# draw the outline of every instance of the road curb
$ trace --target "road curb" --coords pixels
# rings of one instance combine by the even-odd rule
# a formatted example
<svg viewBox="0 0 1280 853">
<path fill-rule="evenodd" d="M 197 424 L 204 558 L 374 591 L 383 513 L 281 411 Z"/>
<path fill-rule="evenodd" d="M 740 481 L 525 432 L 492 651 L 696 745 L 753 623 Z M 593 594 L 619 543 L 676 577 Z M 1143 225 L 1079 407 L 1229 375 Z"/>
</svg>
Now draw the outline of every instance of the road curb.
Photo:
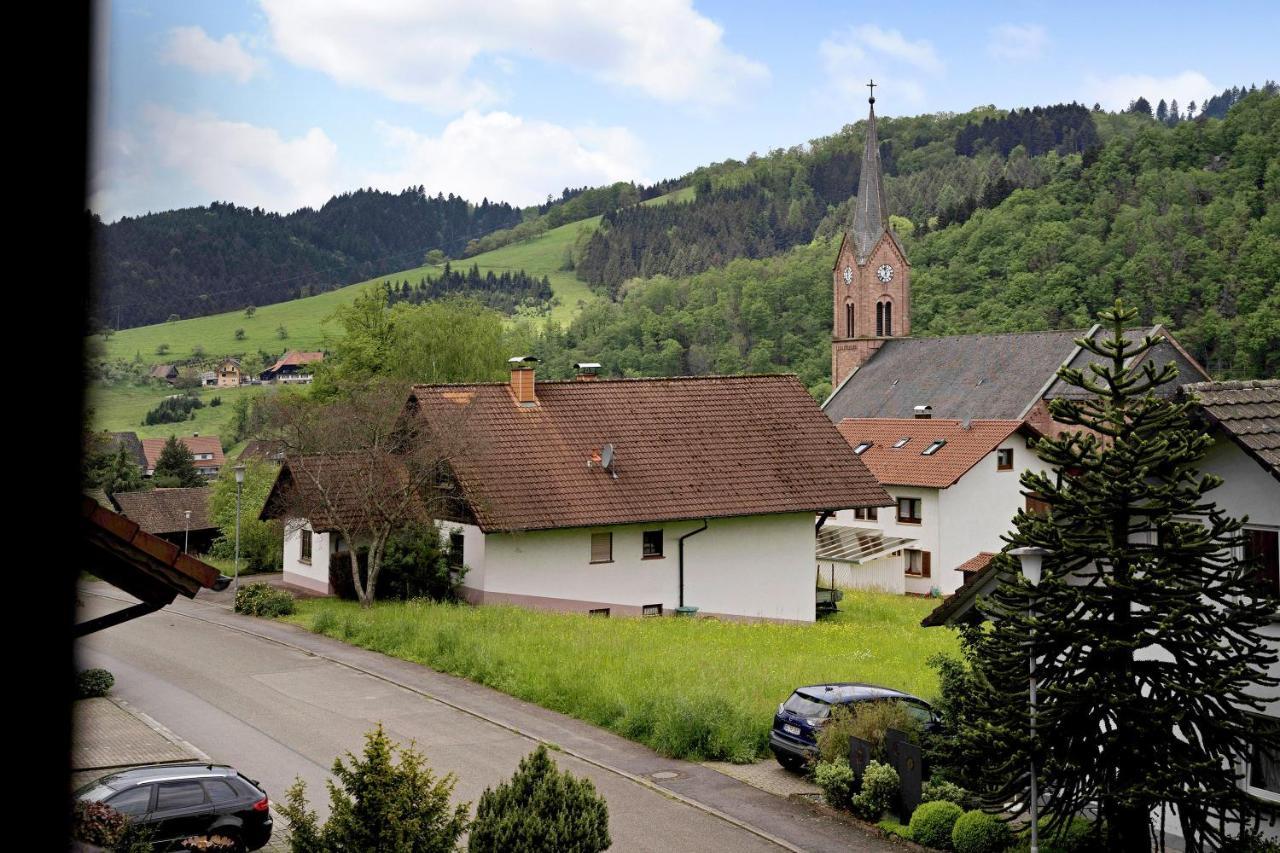
<svg viewBox="0 0 1280 853">
<path fill-rule="evenodd" d="M 792 853 L 805 853 L 805 850 L 781 838 L 704 803 L 663 787 L 644 777 L 586 755 L 522 729 L 512 724 L 462 706 L 396 679 L 287 641 L 251 630 L 246 627 L 177 610 L 165 610 L 171 615 L 176 615 L 235 631 L 316 657 L 398 687 L 505 730 L 573 757 L 585 763 L 628 780 L 652 791 L 709 815 Z M 118 601 L 128 600 L 98 592 L 82 590 L 82 594 Z M 211 604 L 206 606 L 233 613 L 230 607 Z M 318 636 L 297 626 L 287 625 L 289 629 L 305 632 L 309 636 Z M 272 623 L 280 626 L 287 623 Z"/>
</svg>

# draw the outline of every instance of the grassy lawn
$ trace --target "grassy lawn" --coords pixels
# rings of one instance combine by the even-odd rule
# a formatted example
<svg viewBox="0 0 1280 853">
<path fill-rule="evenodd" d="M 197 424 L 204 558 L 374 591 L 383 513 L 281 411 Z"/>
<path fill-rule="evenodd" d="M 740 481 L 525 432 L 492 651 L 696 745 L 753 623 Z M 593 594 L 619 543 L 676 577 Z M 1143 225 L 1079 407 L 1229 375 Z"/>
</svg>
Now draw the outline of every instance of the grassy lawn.
<svg viewBox="0 0 1280 853">
<path fill-rule="evenodd" d="M 255 316 L 247 318 L 241 310 L 119 331 L 104 343 L 108 357 L 130 359 L 138 352 L 149 364 L 188 358 L 198 344 L 208 356 L 241 355 L 261 349 L 273 353 L 284 349 L 315 350 L 321 348 L 325 333 L 324 322 L 338 306 L 348 303 L 363 289 L 387 280 L 415 280 L 437 268 L 420 266 L 310 297 L 256 308 Z M 560 226 L 536 238 L 453 262 L 457 266 L 467 268 L 476 263 L 482 272 L 525 269 L 530 274 L 547 276 L 560 303 L 551 311 L 551 318 L 566 325 L 578 312 L 581 303 L 595 298 L 586 283 L 577 279 L 572 272 L 561 271 L 565 249 L 573 243 L 580 229 L 596 230 L 600 221 L 598 216 Z M 653 205 L 692 200 L 693 188 L 685 188 L 643 203 Z M 156 348 L 163 343 L 170 345 L 168 355 L 156 356 Z M 276 330 L 283 325 L 289 337 L 280 339 Z M 234 338 L 237 328 L 245 331 L 244 340 Z"/>
<path fill-rule="evenodd" d="M 136 432 L 140 438 L 166 438 L 170 435 L 222 435 L 232 415 L 232 403 L 240 396 L 256 396 L 274 390 L 274 386 L 243 386 L 232 388 L 197 388 L 190 391 L 205 402 L 205 407 L 194 410 L 195 418 L 184 422 L 143 426 L 142 422 L 147 412 L 166 397 L 183 391 L 158 383 L 145 386 L 119 384 L 109 385 L 95 384 L 86 389 L 87 403 L 92 409 L 91 428 L 95 430 L 128 431 Z M 221 397 L 220 406 L 209 406 L 212 397 Z"/>
<path fill-rule="evenodd" d="M 355 603 L 328 599 L 300 600 L 298 613 L 287 621 L 347 642 L 474 680 L 530 702 L 600 725 L 670 756 L 750 762 L 766 755 L 768 733 L 775 708 L 799 685 L 832 681 L 864 681 L 899 688 L 928 699 L 936 694 L 936 677 L 925 661 L 933 653 L 957 648 L 952 631 L 920 628 L 918 623 L 937 601 L 858 591 L 847 593 L 840 613 L 813 625 L 748 624 L 704 619 L 613 619 L 534 611 L 506 606 L 473 607 L 416 601 L 382 603 L 363 613 Z"/>
</svg>

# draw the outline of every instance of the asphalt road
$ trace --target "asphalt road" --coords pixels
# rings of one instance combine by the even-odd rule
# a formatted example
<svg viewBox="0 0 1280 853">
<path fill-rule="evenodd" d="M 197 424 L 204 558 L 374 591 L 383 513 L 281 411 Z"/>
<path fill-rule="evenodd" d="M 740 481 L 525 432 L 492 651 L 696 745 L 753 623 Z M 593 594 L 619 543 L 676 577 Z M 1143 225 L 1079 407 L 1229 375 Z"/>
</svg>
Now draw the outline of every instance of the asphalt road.
<svg viewBox="0 0 1280 853">
<path fill-rule="evenodd" d="M 281 625 L 237 616 L 220 606 L 180 600 L 167 609 L 91 635 L 78 644 L 79 665 L 104 667 L 116 675 L 115 693 L 205 752 L 261 781 L 276 801 L 297 776 L 307 781 L 312 806 L 326 814 L 328 772 L 335 757 L 362 748 L 364 733 L 380 721 L 395 741 L 415 741 L 434 771 L 456 775 L 455 800 L 475 803 L 484 789 L 508 778 L 539 738 L 562 744 L 588 761 L 563 752 L 552 754 L 560 767 L 590 779 L 608 801 L 613 849 L 623 851 L 894 850 L 891 843 L 814 815 L 804 807 L 764 793 L 701 766 L 667 759 L 601 730 L 456 679 Z M 81 621 L 121 607 L 127 597 L 104 584 L 89 584 L 81 591 Z"/>
</svg>

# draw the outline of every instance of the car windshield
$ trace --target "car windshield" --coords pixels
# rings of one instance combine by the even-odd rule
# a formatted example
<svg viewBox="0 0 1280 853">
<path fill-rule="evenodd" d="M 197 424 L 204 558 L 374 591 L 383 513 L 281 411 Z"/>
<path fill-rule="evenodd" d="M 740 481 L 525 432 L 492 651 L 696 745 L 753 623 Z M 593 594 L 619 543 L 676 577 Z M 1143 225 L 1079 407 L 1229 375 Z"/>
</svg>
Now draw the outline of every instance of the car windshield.
<svg viewBox="0 0 1280 853">
<path fill-rule="evenodd" d="M 102 784 L 95 783 L 81 788 L 76 795 L 77 799 L 88 801 L 100 801 L 105 799 L 115 793 L 114 789 Z"/>
<path fill-rule="evenodd" d="M 830 712 L 830 705 L 799 693 L 795 691 L 784 705 L 784 709 L 802 717 L 811 718 L 825 718 Z"/>
</svg>

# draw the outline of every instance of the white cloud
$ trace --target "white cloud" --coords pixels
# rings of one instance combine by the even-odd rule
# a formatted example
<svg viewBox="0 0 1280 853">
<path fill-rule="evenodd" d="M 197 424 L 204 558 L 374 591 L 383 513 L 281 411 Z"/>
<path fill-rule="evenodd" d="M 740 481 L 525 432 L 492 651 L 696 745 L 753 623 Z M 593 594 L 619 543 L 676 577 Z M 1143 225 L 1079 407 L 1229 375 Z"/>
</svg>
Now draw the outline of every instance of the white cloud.
<svg viewBox="0 0 1280 853">
<path fill-rule="evenodd" d="M 1198 71 L 1187 70 L 1175 75 L 1163 77 L 1139 74 L 1121 75 L 1104 78 L 1092 76 L 1085 81 L 1088 102 L 1098 102 L 1107 110 L 1121 110 L 1127 107 L 1131 101 L 1143 96 L 1151 103 L 1153 110 L 1161 99 L 1169 100 L 1176 99 L 1183 111 L 1191 100 L 1201 102 L 1219 92 L 1223 87 L 1214 84 Z"/>
<path fill-rule="evenodd" d="M 264 65 L 263 61 L 250 55 L 245 49 L 237 36 L 229 34 L 216 42 L 200 26 L 184 26 L 171 29 L 160 60 L 182 66 L 204 74 L 226 74 L 241 83 L 248 82 Z"/>
<path fill-rule="evenodd" d="M 288 212 L 304 206 L 320 206 L 338 191 L 351 188 L 340 180 L 337 147 L 319 127 L 288 140 L 275 129 L 221 119 L 209 114 L 185 114 L 149 104 L 143 111 L 138 132 L 112 132 L 105 141 L 102 166 L 95 175 L 94 190 L 88 206 L 109 222 L 121 216 L 225 200 L 245 206 Z"/>
<path fill-rule="evenodd" d="M 640 171 L 645 159 L 640 143 L 628 130 L 619 127 L 571 129 L 543 121 L 528 120 L 505 112 L 469 111 L 448 124 L 438 136 L 425 135 L 404 127 L 381 123 L 378 129 L 396 161 L 392 170 L 368 175 L 359 183 L 393 190 L 422 183 L 428 192 L 451 192 L 475 201 L 484 197 L 520 205 L 542 202 L 549 191 L 555 195 L 563 187 L 606 184 L 621 180 L 643 180 Z"/>
<path fill-rule="evenodd" d="M 819 45 L 819 52 L 831 86 L 839 96 L 860 100 L 868 95 L 867 79 L 879 79 L 877 97 L 884 96 L 895 105 L 895 112 L 906 106 L 920 107 L 925 99 L 925 85 L 919 75 L 935 76 L 943 71 L 945 66 L 928 40 L 909 41 L 897 30 L 885 30 L 873 25 L 863 25 L 849 29 L 825 40 Z"/>
<path fill-rule="evenodd" d="M 370 89 L 390 98 L 446 112 L 484 106 L 500 99 L 492 86 L 476 75 L 475 60 L 482 55 L 523 55 L 573 67 L 606 82 L 633 89 L 665 102 L 711 104 L 731 100 L 743 86 L 768 78 L 765 66 L 729 50 L 722 41 L 722 27 L 692 9 L 692 0 L 616 0 L 606 4 L 591 0 L 527 0 L 518 4 L 493 0 L 445 0 L 383 4 L 373 11 L 365 0 L 261 0 L 277 48 L 293 63 L 320 71 L 345 84 Z"/>
<path fill-rule="evenodd" d="M 1013 61 L 1026 61 L 1039 58 L 1048 42 L 1047 33 L 1043 26 L 1034 24 L 1004 24 L 991 29 L 987 47 L 988 54 L 995 58 Z"/>
</svg>

